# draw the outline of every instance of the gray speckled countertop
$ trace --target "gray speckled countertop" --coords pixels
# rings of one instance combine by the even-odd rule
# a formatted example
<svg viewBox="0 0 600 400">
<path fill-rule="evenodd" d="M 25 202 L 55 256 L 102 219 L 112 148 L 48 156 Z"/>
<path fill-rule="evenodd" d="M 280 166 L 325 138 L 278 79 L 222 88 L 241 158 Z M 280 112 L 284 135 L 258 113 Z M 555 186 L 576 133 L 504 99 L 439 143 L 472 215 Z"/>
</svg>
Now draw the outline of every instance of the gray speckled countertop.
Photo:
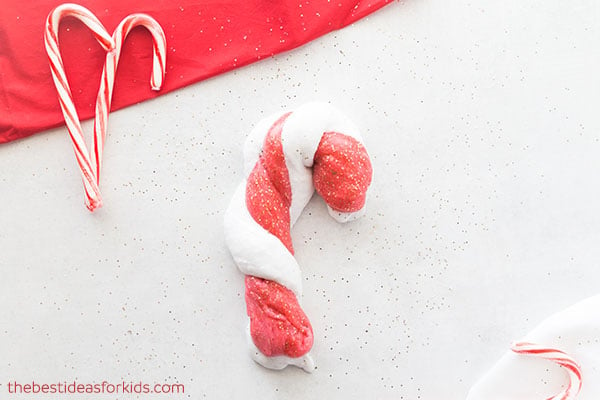
<svg viewBox="0 0 600 400">
<path fill-rule="evenodd" d="M 356 399 L 463 399 L 469 388 L 509 346 L 546 316 L 598 291 L 600 275 L 600 72 L 600 5 L 596 2 L 530 1 L 410 0 L 393 4 L 354 25 L 292 51 L 111 114 L 101 186 L 106 206 L 91 215 L 83 206 L 83 190 L 66 129 L 60 128 L 0 147 L 0 272 L 0 393 L 5 393 L 8 380 L 182 382 L 187 393 L 162 399 L 238 398 L 287 399 L 335 398 Z M 222 214 L 242 174 L 242 144 L 251 127 L 264 116 L 312 100 L 327 100 L 352 116 L 361 129 L 374 164 L 375 181 L 365 218 L 342 226 L 328 217 L 323 201 L 315 196 L 292 232 L 304 279 L 303 305 L 315 329 L 314 357 L 318 368 L 312 375 L 291 367 L 279 373 L 260 368 L 246 355 L 243 280 L 223 243 Z"/>
</svg>

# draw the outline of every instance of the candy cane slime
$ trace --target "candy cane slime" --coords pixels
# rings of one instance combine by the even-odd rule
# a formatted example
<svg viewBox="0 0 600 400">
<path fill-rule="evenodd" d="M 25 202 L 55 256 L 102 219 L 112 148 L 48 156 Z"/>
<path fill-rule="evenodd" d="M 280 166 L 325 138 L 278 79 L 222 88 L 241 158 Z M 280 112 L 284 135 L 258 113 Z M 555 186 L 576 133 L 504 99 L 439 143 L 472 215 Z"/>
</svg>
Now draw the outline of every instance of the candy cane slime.
<svg viewBox="0 0 600 400">
<path fill-rule="evenodd" d="M 91 159 L 96 175 L 98 185 L 100 174 L 103 151 L 106 136 L 108 117 L 111 106 L 115 76 L 122 48 L 127 36 L 131 30 L 138 26 L 143 26 L 151 33 L 153 42 L 153 66 L 150 79 L 151 89 L 157 91 L 161 89 L 166 69 L 166 40 L 164 32 L 156 20 L 145 14 L 132 14 L 123 19 L 114 32 L 112 36 L 115 46 L 113 50 L 107 53 L 97 98 L 95 111 L 96 115 L 94 125 L 94 155 Z"/>
<path fill-rule="evenodd" d="M 72 142 L 78 164 L 81 170 L 86 197 L 86 205 L 91 211 L 102 204 L 96 175 L 90 159 L 76 108 L 74 104 L 70 87 L 67 80 L 59 48 L 58 34 L 60 21 L 64 17 L 71 16 L 80 20 L 93 32 L 94 36 L 105 50 L 111 50 L 114 46 L 114 41 L 100 22 L 89 10 L 78 5 L 66 3 L 57 7 L 48 15 L 44 37 L 46 50 L 48 55 L 53 79 L 58 92 L 59 101 Z"/>
<path fill-rule="evenodd" d="M 288 365 L 295 365 L 309 371 L 314 367 L 312 359 L 308 353 L 313 343 L 312 328 L 299 303 L 302 289 L 300 268 L 294 257 L 290 230 L 316 189 L 328 205 L 330 215 L 340 222 L 350 221 L 363 214 L 367 192 L 372 176 L 372 167 L 358 131 L 348 118 L 328 104 L 313 103 L 302 106 L 293 112 L 271 117 L 260 122 L 247 139 L 244 152 L 246 178 L 237 189 L 225 214 L 224 226 L 226 242 L 239 269 L 245 274 L 247 313 L 249 317 L 249 343 L 253 359 L 267 368 L 280 369 Z"/>
<path fill-rule="evenodd" d="M 559 350 L 541 346 L 536 344 L 523 342 L 513 344 L 511 348 L 514 353 L 536 356 L 551 361 L 563 367 L 567 371 L 569 378 L 569 382 L 567 387 L 563 391 L 547 400 L 574 400 L 582 388 L 582 376 L 580 367 L 576 361 L 569 355 Z"/>
</svg>

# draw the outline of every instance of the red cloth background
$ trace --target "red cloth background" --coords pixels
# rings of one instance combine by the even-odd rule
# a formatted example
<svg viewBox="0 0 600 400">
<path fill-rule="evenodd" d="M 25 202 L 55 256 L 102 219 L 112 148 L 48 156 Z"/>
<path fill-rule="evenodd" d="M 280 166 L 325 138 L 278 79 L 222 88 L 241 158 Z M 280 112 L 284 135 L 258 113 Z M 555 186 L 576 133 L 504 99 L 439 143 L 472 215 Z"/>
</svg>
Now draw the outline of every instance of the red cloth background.
<svg viewBox="0 0 600 400">
<path fill-rule="evenodd" d="M 162 90 L 158 93 L 151 91 L 149 82 L 152 60 L 152 46 L 150 34 L 142 28 L 136 28 L 129 36 L 123 49 L 115 83 L 112 111 L 174 90 L 209 77 L 298 46 L 326 33 L 347 25 L 381 8 L 391 0 L 190 0 L 107 0 L 95 1 L 83 0 L 78 3 L 93 12 L 111 34 L 120 21 L 127 15 L 137 12 L 148 13 L 163 26 L 167 40 L 167 73 Z M 54 0 L 27 1 L 9 0 L 4 2 L 0 16 L 0 143 L 18 139 L 64 123 L 50 71 L 43 38 L 46 18 L 50 11 L 62 2 Z M 93 117 L 96 97 L 105 57 L 105 53 L 88 29 L 76 19 L 68 17 L 61 23 L 59 37 L 60 48 L 76 106 L 82 120 Z"/>
</svg>

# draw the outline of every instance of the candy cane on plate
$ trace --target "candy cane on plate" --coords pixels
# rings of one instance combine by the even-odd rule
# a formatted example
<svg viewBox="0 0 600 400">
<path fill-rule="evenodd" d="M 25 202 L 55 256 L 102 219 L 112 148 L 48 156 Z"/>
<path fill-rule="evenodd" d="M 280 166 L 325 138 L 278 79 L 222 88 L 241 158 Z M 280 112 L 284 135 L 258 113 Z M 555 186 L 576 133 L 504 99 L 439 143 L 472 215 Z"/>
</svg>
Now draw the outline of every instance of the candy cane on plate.
<svg viewBox="0 0 600 400">
<path fill-rule="evenodd" d="M 247 314 L 249 318 L 248 341 L 253 359 L 267 368 L 280 369 L 288 365 L 295 365 L 309 371 L 315 366 L 309 353 L 313 343 L 312 327 L 299 303 L 302 287 L 299 265 L 294 257 L 290 230 L 316 189 L 328 205 L 330 215 L 340 222 L 348 221 L 362 215 L 372 175 L 371 163 L 357 129 L 345 115 L 326 103 L 309 103 L 290 113 L 283 113 L 261 121 L 247 139 L 244 151 L 246 177 L 237 189 L 225 214 L 224 226 L 226 242 L 237 265 L 245 276 Z"/>
<path fill-rule="evenodd" d="M 116 47 L 107 53 L 96 103 L 96 116 L 94 126 L 94 140 L 93 157 L 91 157 L 92 165 L 99 180 L 103 151 L 107 128 L 108 115 L 110 111 L 115 77 L 123 45 L 127 36 L 131 30 L 138 26 L 143 26 L 151 33 L 153 42 L 153 66 L 150 81 L 151 89 L 157 91 L 161 89 L 166 69 L 166 40 L 164 32 L 158 22 L 146 14 L 132 14 L 123 19 L 114 31 L 112 38 Z"/>
<path fill-rule="evenodd" d="M 65 72 L 62 58 L 60 53 L 58 35 L 60 22 L 63 17 L 71 16 L 80 20 L 93 32 L 94 36 L 105 50 L 111 50 L 114 46 L 114 41 L 100 22 L 90 11 L 83 7 L 75 4 L 66 3 L 57 7 L 48 15 L 44 37 L 46 50 L 49 58 L 52 76 L 58 93 L 59 101 L 72 142 L 78 164 L 82 174 L 86 197 L 86 204 L 89 209 L 93 210 L 102 204 L 97 177 L 91 161 L 89 152 L 86 145 L 77 111 L 74 104 L 70 87 Z"/>
<path fill-rule="evenodd" d="M 558 394 L 546 400 L 574 400 L 582 388 L 582 375 L 580 366 L 572 357 L 560 350 L 542 346 L 533 343 L 523 342 L 519 342 L 511 345 L 511 350 L 516 353 L 521 354 L 530 355 L 551 361 L 563 367 L 567 372 L 569 378 L 569 382 L 566 388 Z"/>
</svg>

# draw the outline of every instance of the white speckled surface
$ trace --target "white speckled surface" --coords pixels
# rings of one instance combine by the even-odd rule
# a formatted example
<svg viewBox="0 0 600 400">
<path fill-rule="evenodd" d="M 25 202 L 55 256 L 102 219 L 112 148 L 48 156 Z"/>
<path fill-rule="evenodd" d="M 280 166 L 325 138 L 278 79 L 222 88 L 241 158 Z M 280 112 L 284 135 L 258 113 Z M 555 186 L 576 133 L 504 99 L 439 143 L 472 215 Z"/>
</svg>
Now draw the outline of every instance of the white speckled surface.
<svg viewBox="0 0 600 400">
<path fill-rule="evenodd" d="M 0 147 L 0 272 L 0 394 L 9 380 L 63 381 L 136 380 L 185 383 L 186 394 L 169 398 L 234 398 L 459 399 L 510 345 L 550 314 L 599 291 L 600 236 L 600 73 L 600 4 L 592 0 L 575 2 L 529 1 L 412 0 L 395 3 L 359 23 L 297 49 L 145 103 L 111 114 L 102 182 L 105 207 L 92 215 L 83 206 L 83 191 L 71 147 L 64 127 Z M 309 374 L 295 368 L 273 373 L 254 364 L 246 354 L 243 279 L 224 247 L 222 213 L 242 175 L 242 143 L 251 126 L 265 115 L 315 99 L 330 101 L 355 118 L 374 162 L 375 182 L 366 217 L 349 225 L 339 225 L 328 217 L 324 203 L 315 197 L 292 231 L 305 279 L 303 305 L 315 329 L 316 372 Z"/>
</svg>

